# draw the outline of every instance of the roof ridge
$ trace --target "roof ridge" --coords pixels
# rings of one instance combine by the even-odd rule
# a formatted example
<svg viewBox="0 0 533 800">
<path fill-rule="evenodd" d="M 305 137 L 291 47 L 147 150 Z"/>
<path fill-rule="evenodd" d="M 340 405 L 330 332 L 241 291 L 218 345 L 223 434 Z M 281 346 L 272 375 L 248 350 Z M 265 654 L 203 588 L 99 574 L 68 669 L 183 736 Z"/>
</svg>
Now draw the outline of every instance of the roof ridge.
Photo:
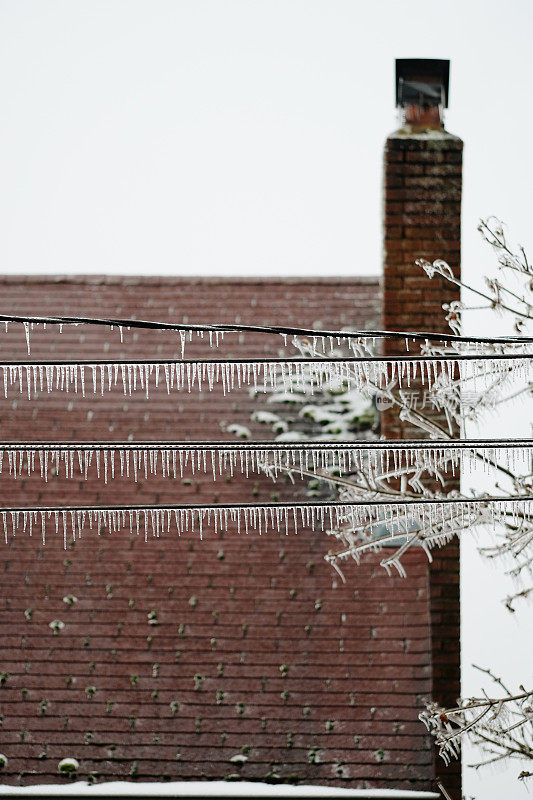
<svg viewBox="0 0 533 800">
<path fill-rule="evenodd" d="M 56 285 L 61 284 L 108 285 L 181 285 L 185 284 L 212 285 L 267 285 L 271 284 L 294 285 L 314 285 L 318 284 L 333 285 L 377 285 L 380 281 L 380 276 L 344 276 L 322 277 L 318 276 L 292 277 L 273 276 L 260 278 L 231 276 L 225 277 L 207 276 L 203 277 L 193 276 L 155 276 L 133 275 L 108 275 L 104 274 L 86 275 L 47 274 L 41 275 L 16 275 L 2 274 L 0 278 L 0 284 L 39 284 Z"/>
</svg>

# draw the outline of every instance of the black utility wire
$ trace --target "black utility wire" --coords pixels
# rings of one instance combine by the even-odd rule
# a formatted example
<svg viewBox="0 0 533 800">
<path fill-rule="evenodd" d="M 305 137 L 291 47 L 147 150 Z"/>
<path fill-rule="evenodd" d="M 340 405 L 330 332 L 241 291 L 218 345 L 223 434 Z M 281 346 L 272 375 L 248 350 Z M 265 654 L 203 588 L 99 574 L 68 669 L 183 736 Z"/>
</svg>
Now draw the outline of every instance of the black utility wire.
<svg viewBox="0 0 533 800">
<path fill-rule="evenodd" d="M 174 331 L 216 333 L 235 332 L 248 333 L 260 333 L 331 338 L 341 337 L 348 339 L 388 338 L 408 340 L 491 344 L 533 344 L 533 337 L 525 336 L 493 337 L 476 337 L 430 332 L 394 331 L 378 330 L 344 331 L 319 330 L 289 326 L 267 325 L 166 323 L 162 322 L 128 319 L 73 317 L 69 316 L 53 316 L 47 317 L 35 316 L 7 315 L 0 315 L 0 322 L 30 323 L 37 324 L 106 326 L 111 327 Z"/>
<path fill-rule="evenodd" d="M 375 507 L 386 507 L 397 508 L 408 506 L 454 504 L 465 505 L 476 503 L 481 505 L 491 502 L 503 503 L 521 501 L 533 501 L 533 495 L 490 496 L 470 498 L 460 497 L 451 497 L 447 495 L 440 498 L 432 497 L 417 499 L 379 500 L 352 500 L 343 502 L 335 501 L 303 501 L 296 503 L 267 503 L 219 504 L 213 505 L 203 504 L 135 505 L 94 506 L 0 507 L 0 513 L 56 513 L 97 512 L 174 511 L 243 511 L 260 509 L 273 510 L 280 509 L 296 510 L 314 507 L 321 508 Z"/>
<path fill-rule="evenodd" d="M 493 449 L 506 448 L 533 448 L 533 439 L 471 439 L 451 440 L 413 439 L 369 441 L 361 440 L 339 441 L 278 442 L 269 440 L 261 441 L 232 442 L 216 441 L 185 442 L 173 441 L 57 442 L 0 442 L 0 450 L 10 451 L 17 450 L 52 450 L 56 449 L 87 450 L 121 449 L 128 450 L 153 450 L 176 449 L 194 452 L 200 450 L 230 452 L 264 450 L 299 451 L 346 449 L 378 451 L 410 449 L 417 450 L 431 449 L 440 450 L 472 449 L 481 448 Z"/>
<path fill-rule="evenodd" d="M 201 365 L 246 364 L 273 365 L 349 363 L 385 363 L 481 361 L 528 359 L 533 359 L 533 353 L 519 353 L 469 354 L 459 353 L 455 354 L 428 356 L 423 355 L 359 356 L 311 358 L 304 357 L 288 358 L 263 357 L 200 359 L 90 359 L 10 361 L 0 361 L 0 367 L 44 367 L 48 366 L 59 367 L 87 366 L 156 365 L 192 364 Z"/>
</svg>

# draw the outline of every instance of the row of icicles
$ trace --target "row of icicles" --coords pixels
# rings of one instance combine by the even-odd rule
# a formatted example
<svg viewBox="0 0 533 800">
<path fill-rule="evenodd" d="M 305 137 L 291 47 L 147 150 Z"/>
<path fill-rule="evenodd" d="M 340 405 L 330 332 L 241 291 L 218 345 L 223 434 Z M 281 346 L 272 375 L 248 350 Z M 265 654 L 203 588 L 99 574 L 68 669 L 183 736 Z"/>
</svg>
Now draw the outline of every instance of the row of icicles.
<svg viewBox="0 0 533 800">
<path fill-rule="evenodd" d="M 522 498 L 476 500 L 456 499 L 433 503 L 413 501 L 396 503 L 382 502 L 373 505 L 362 501 L 358 503 L 323 503 L 223 506 L 118 507 L 110 508 L 57 508 L 1 510 L 0 517 L 6 543 L 20 531 L 31 535 L 38 530 L 45 545 L 47 524 L 52 523 L 57 534 L 62 534 L 65 548 L 69 538 L 79 539 L 86 528 L 99 534 L 103 531 L 114 533 L 124 529 L 129 530 L 130 534 L 156 538 L 172 532 L 180 535 L 188 532 L 200 534 L 226 532 L 266 534 L 270 531 L 298 534 L 299 528 L 325 531 L 347 525 L 354 529 L 364 526 L 371 531 L 373 526 L 386 525 L 389 530 L 404 530 L 405 520 L 418 518 L 424 521 L 424 528 L 433 529 L 445 526 L 450 511 L 465 522 L 489 510 L 492 523 L 503 521 L 516 524 L 521 521 L 530 521 L 533 513 L 532 501 Z M 372 545 L 379 549 L 379 540 Z"/>
<path fill-rule="evenodd" d="M 340 477 L 365 470 L 381 476 L 392 475 L 408 470 L 426 471 L 432 474 L 448 470 L 454 474 L 463 467 L 483 466 L 487 468 L 496 461 L 511 469 L 533 464 L 533 443 L 495 446 L 473 444 L 468 447 L 463 439 L 460 446 L 430 443 L 420 446 L 377 443 L 373 445 L 359 446 L 355 443 L 346 444 L 282 445 L 259 443 L 244 445 L 222 444 L 124 444 L 0 444 L 0 474 L 6 473 L 15 478 L 38 473 L 46 483 L 52 470 L 56 476 L 87 479 L 95 474 L 106 482 L 117 477 L 137 480 L 160 475 L 164 478 L 183 478 L 186 473 L 211 473 L 214 480 L 239 473 L 246 476 L 267 470 L 276 477 L 281 472 L 292 472 L 300 475 L 336 472 Z"/>
<path fill-rule="evenodd" d="M 148 398 L 151 389 L 199 391 L 221 386 L 224 394 L 246 387 L 256 392 L 281 389 L 287 393 L 345 388 L 362 390 L 370 384 L 381 391 L 396 381 L 400 389 L 415 384 L 431 388 L 477 378 L 483 380 L 490 376 L 513 373 L 528 381 L 533 357 L 530 343 L 514 344 L 510 353 L 488 342 L 451 345 L 455 352 L 441 359 L 425 356 L 381 358 L 367 356 L 369 342 L 375 348 L 376 339 L 357 335 L 307 336 L 306 347 L 325 358 L 184 361 L 185 344 L 193 340 L 193 333 L 216 348 L 223 340 L 224 330 L 177 330 L 182 360 L 157 360 L 0 363 L 5 398 L 12 389 L 28 395 L 52 391 L 102 393 L 119 389 L 127 396 L 140 389 Z M 424 500 L 396 503 L 375 501 L 216 506 L 44 508 L 0 510 L 5 540 L 21 530 L 30 534 L 39 529 L 44 544 L 49 524 L 62 534 L 65 548 L 69 537 L 79 538 L 85 530 L 114 532 L 124 528 L 147 539 L 169 533 L 220 531 L 297 532 L 299 528 L 364 530 L 372 534 L 373 527 L 386 525 L 389 531 L 405 532 L 416 517 L 443 537 L 450 512 L 469 522 L 490 511 L 492 521 L 530 519 L 531 510 L 528 498 L 502 498 Z M 4 445 L 0 447 L 0 467 L 15 477 L 39 471 L 45 482 L 51 469 L 73 478 L 78 472 L 87 479 L 90 468 L 104 478 L 158 475 L 181 478 L 185 470 L 213 472 L 213 478 L 237 471 L 246 474 L 264 469 L 306 472 L 335 469 L 342 475 L 366 469 L 397 473 L 403 469 L 456 470 L 469 461 L 492 461 L 493 447 L 456 449 L 446 444 L 417 448 L 340 446 L 277 448 L 274 444 L 249 446 L 163 444 L 103 445 Z M 334 347 L 348 347 L 354 358 L 338 357 Z M 24 322 L 28 352 L 34 323 Z M 531 449 L 525 448 L 514 456 L 525 460 L 531 457 Z M 302 339 L 290 341 L 301 350 Z M 287 334 L 281 333 L 285 346 L 288 342 Z M 121 342 L 124 326 L 118 325 Z M 404 347 L 409 352 L 409 338 Z M 488 357 L 497 352 L 500 358 Z"/>
<path fill-rule="evenodd" d="M 27 394 L 30 399 L 33 393 L 60 391 L 85 394 L 89 385 L 94 394 L 119 389 L 128 397 L 139 388 L 148 398 L 151 389 L 163 384 L 168 394 L 172 391 L 212 390 L 219 384 L 226 395 L 234 389 L 251 388 L 255 391 L 313 392 L 321 390 L 336 390 L 340 387 L 361 390 L 370 384 L 382 390 L 396 380 L 400 388 L 410 387 L 415 381 L 430 389 L 444 382 L 474 380 L 473 389 L 478 388 L 474 381 L 496 375 L 511 374 L 525 381 L 529 380 L 533 357 L 520 359 L 509 357 L 491 360 L 462 360 L 452 357 L 407 361 L 391 358 L 355 361 L 347 359 L 333 360 L 314 360 L 220 361 L 162 362 L 156 361 L 88 363 L 4 363 L 0 365 L 5 399 L 11 389 Z"/>
</svg>

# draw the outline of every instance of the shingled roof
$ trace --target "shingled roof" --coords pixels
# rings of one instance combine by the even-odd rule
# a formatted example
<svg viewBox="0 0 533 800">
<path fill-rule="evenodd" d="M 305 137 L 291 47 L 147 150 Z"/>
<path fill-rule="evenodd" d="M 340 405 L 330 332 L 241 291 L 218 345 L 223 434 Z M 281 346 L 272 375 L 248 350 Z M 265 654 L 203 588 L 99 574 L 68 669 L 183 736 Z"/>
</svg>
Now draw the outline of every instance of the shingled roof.
<svg viewBox="0 0 533 800">
<path fill-rule="evenodd" d="M 131 779 L 152 780 L 218 779 L 236 775 L 249 780 L 277 780 L 352 787 L 429 789 L 433 775 L 433 747 L 417 717 L 422 698 L 431 692 L 431 646 L 427 562 L 422 553 L 408 555 L 408 579 L 386 578 L 375 556 L 347 572 L 347 582 L 341 585 L 322 558 L 328 547 L 325 535 L 305 529 L 296 536 L 223 534 L 170 536 L 145 542 L 128 533 L 88 535 L 63 550 L 63 542 L 50 533 L 46 546 L 21 534 L 0 547 L 0 568 L 3 586 L 0 652 L 0 750 L 9 759 L 0 780 L 14 785 L 57 782 L 59 761 L 67 756 L 79 760 L 78 777 L 93 780 Z M 131 317 L 181 321 L 264 323 L 370 328 L 380 324 L 380 293 L 376 279 L 279 280 L 43 277 L 0 279 L 0 312 Z M 225 397 L 219 391 L 169 396 L 161 386 L 147 401 L 141 392 L 130 398 L 113 392 L 102 397 L 55 394 L 28 399 L 14 394 L 0 404 L 3 441 L 202 440 L 230 438 L 219 426 L 223 419 L 248 425 L 252 401 L 246 391 Z M 5 473 L 0 478 L 3 505 L 196 502 L 288 498 L 295 489 L 263 479 L 220 481 L 195 474 L 181 483 L 160 477 L 141 482 L 54 479 L 44 485 L 35 475 L 16 482 Z M 33 336 L 32 357 L 164 357 L 176 354 L 175 335 L 128 332 L 122 345 L 117 333 L 68 327 L 60 335 L 51 329 Z M 1 340 L 4 358 L 27 358 L 23 333 L 13 325 Z M 244 344 L 229 337 L 225 352 L 265 355 L 263 340 L 251 336 Z M 205 346 L 194 342 L 187 355 L 205 355 Z M 65 627 L 55 634 L 49 623 L 59 618 Z M 266 429 L 254 429 L 254 438 L 267 438 Z"/>
</svg>

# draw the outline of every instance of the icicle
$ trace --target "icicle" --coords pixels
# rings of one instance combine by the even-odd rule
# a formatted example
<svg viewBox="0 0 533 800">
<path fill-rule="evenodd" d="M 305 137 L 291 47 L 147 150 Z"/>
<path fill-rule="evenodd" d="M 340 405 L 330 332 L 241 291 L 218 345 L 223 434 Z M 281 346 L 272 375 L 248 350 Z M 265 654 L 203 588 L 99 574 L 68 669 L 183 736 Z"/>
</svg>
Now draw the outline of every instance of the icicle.
<svg viewBox="0 0 533 800">
<path fill-rule="evenodd" d="M 23 324 L 25 332 L 26 341 L 27 347 L 27 351 L 28 357 L 30 354 L 30 332 L 29 323 L 26 321 L 24 321 Z"/>
</svg>

